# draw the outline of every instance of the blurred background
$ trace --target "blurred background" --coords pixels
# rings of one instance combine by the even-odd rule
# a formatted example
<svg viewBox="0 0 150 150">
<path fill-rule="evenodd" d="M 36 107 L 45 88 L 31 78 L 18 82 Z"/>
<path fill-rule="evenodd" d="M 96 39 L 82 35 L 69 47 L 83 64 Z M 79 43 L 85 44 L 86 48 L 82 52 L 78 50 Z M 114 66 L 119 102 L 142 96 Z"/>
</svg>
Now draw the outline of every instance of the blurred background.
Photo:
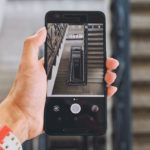
<svg viewBox="0 0 150 150">
<path fill-rule="evenodd" d="M 47 137 L 46 135 L 42 135 L 33 140 L 27 142 L 23 144 L 24 150 L 149 150 L 150 148 L 150 0 L 73 0 L 0 0 L 0 100 L 3 100 L 7 95 L 11 87 L 16 74 L 19 63 L 21 57 L 24 39 L 28 36 L 34 34 L 40 27 L 44 26 L 44 17 L 46 12 L 50 10 L 100 10 L 106 13 L 107 37 L 107 55 L 117 58 L 120 62 L 120 66 L 117 71 L 118 77 L 115 84 L 118 86 L 118 91 L 113 98 L 114 99 L 108 101 L 108 127 L 106 136 L 100 137 L 80 137 L 82 136 L 74 137 Z"/>
</svg>

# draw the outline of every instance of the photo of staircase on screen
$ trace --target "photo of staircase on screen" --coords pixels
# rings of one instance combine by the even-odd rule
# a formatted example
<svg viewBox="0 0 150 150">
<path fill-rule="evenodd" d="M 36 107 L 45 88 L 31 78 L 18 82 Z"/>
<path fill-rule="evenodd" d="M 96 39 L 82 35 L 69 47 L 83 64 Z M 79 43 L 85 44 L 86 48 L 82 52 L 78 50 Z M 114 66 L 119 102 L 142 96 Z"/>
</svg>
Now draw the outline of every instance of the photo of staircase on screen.
<svg viewBox="0 0 150 150">
<path fill-rule="evenodd" d="M 79 24 L 53 23 L 49 23 L 47 26 L 48 35 L 47 33 L 47 48 L 46 46 L 47 54 L 47 69 L 46 67 L 48 82 L 47 95 L 48 97 L 53 96 L 67 96 L 71 95 L 80 96 L 100 96 L 104 97 L 104 31 L 103 24 L 94 24 L 96 23 L 90 24 Z"/>
</svg>

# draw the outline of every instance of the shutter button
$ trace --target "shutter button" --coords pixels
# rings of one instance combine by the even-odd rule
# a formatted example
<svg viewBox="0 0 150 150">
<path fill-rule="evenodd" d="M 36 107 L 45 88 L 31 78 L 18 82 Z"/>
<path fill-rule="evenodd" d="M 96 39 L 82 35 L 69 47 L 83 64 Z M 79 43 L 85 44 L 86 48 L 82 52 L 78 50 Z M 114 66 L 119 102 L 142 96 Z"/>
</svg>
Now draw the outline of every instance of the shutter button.
<svg viewBox="0 0 150 150">
<path fill-rule="evenodd" d="M 73 114 L 78 114 L 81 110 L 81 106 L 79 104 L 75 103 L 71 105 L 70 109 Z"/>
</svg>

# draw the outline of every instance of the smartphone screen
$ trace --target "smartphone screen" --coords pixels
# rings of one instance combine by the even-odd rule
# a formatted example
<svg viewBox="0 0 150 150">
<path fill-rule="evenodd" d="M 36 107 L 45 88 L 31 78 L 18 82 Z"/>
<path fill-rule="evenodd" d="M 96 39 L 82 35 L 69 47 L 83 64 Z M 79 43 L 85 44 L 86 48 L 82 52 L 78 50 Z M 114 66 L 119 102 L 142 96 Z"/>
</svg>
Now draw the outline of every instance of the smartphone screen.
<svg viewBox="0 0 150 150">
<path fill-rule="evenodd" d="M 105 63 L 106 59 L 106 53 L 105 16 L 102 12 L 74 11 L 51 11 L 46 14 L 45 20 L 45 24 L 47 29 L 47 36 L 45 46 L 45 67 L 47 75 L 47 94 L 44 115 L 44 128 L 46 133 L 50 135 L 101 135 L 105 134 L 106 130 L 107 122 L 106 112 L 107 104 L 106 100 L 107 92 L 106 84 L 104 80 L 104 76 L 106 71 L 106 67 Z"/>
<path fill-rule="evenodd" d="M 47 63 L 46 67 L 48 84 L 47 93 L 47 97 L 65 97 L 69 96 L 74 97 L 104 97 L 104 47 L 104 23 L 86 23 L 82 24 L 64 23 L 47 23 L 47 31 L 48 31 L 47 35 L 46 50 L 47 56 L 46 54 L 47 59 L 46 63 Z"/>
</svg>

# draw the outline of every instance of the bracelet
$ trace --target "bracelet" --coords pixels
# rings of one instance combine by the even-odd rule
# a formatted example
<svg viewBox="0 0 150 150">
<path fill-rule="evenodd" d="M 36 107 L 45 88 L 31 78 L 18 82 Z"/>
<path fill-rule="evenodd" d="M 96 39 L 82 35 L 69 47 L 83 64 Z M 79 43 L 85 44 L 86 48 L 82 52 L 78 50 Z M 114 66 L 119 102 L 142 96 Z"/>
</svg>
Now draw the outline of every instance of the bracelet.
<svg viewBox="0 0 150 150">
<path fill-rule="evenodd" d="M 11 128 L 10 130 L 7 126 L 4 126 L 0 127 L 0 150 L 22 150 L 22 147 L 19 141 L 16 136 L 15 136 L 11 130 Z"/>
</svg>

